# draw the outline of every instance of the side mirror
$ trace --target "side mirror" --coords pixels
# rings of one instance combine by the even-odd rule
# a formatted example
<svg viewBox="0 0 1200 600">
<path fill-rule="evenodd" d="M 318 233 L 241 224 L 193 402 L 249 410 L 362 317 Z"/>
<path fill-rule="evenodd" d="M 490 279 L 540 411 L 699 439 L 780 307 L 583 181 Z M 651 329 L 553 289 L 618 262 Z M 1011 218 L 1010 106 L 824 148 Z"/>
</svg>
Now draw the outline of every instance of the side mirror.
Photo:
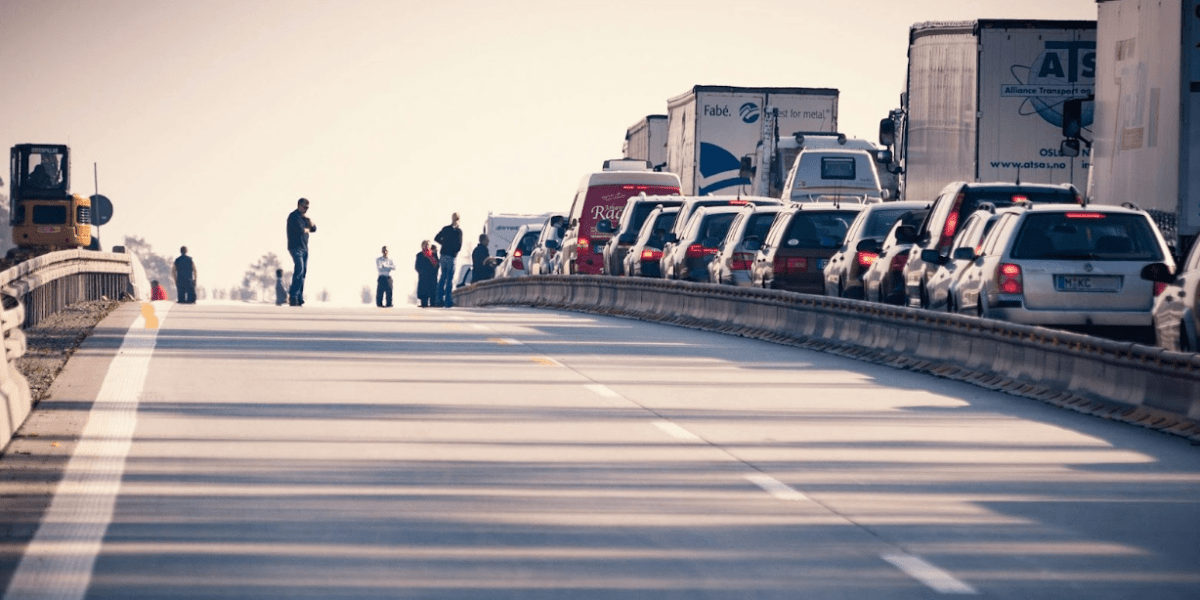
<svg viewBox="0 0 1200 600">
<path fill-rule="evenodd" d="M 554 228 L 562 228 L 565 221 L 565 217 L 561 216 L 553 216 L 550 220 L 550 226 Z"/>
<path fill-rule="evenodd" d="M 876 161 L 880 163 L 886 164 L 890 164 L 894 158 L 891 150 L 886 149 L 877 151 L 876 156 Z"/>
<path fill-rule="evenodd" d="M 895 237 L 897 242 L 903 244 L 914 244 L 917 240 L 917 232 L 915 227 L 911 225 L 902 225 L 897 228 Z"/>
<path fill-rule="evenodd" d="M 880 121 L 879 130 L 879 141 L 881 145 L 891 147 L 895 142 L 895 121 L 891 118 L 885 118 Z"/>
<path fill-rule="evenodd" d="M 612 223 L 610 219 L 603 219 L 598 221 L 596 227 L 598 232 L 603 233 L 607 233 L 609 234 L 614 233 L 615 230 Z"/>
<path fill-rule="evenodd" d="M 625 244 L 632 244 L 636 242 L 636 237 L 637 237 L 635 233 L 627 233 L 622 235 L 618 239 L 618 243 Z"/>
<path fill-rule="evenodd" d="M 754 176 L 756 170 L 752 163 L 752 158 L 749 156 L 744 156 L 740 159 L 739 170 L 739 178 L 752 179 Z"/>
<path fill-rule="evenodd" d="M 954 250 L 952 257 L 956 260 L 975 261 L 979 256 L 972 247 L 961 247 Z"/>
<path fill-rule="evenodd" d="M 1170 267 L 1164 263 L 1155 263 L 1147 265 L 1143 268 L 1140 275 L 1142 279 L 1159 283 L 1171 284 L 1175 282 L 1177 278 Z"/>
<path fill-rule="evenodd" d="M 709 238 L 704 238 L 701 242 L 702 248 L 711 249 L 717 248 L 720 243 L 720 238 L 711 237 Z"/>
<path fill-rule="evenodd" d="M 748 251 L 751 252 L 758 252 L 761 248 L 761 242 L 757 236 L 750 236 L 744 239 L 742 246 Z"/>
<path fill-rule="evenodd" d="M 877 254 L 881 252 L 881 241 L 874 239 L 869 238 L 860 240 L 856 247 L 856 251 L 863 252 L 873 253 Z"/>
<path fill-rule="evenodd" d="M 504 249 L 500 249 L 496 251 L 496 256 L 500 258 L 503 258 L 507 256 L 507 251 Z"/>
<path fill-rule="evenodd" d="M 1062 106 L 1062 135 L 1070 140 L 1075 140 L 1078 146 L 1078 139 L 1082 132 L 1082 118 L 1084 98 L 1072 98 L 1064 102 Z"/>
<path fill-rule="evenodd" d="M 549 239 L 545 241 L 545 247 L 551 250 L 555 250 L 556 251 L 560 249 L 560 244 L 557 240 Z"/>
<path fill-rule="evenodd" d="M 930 264 L 941 265 L 947 263 L 948 259 L 937 251 L 932 249 L 921 250 L 920 256 L 921 260 Z"/>
<path fill-rule="evenodd" d="M 1064 139 L 1060 145 L 1060 153 L 1066 157 L 1076 157 L 1080 155 L 1081 144 L 1079 139 Z"/>
<path fill-rule="evenodd" d="M 888 201 L 892 199 L 892 193 L 890 189 L 883 189 L 880 196 L 883 201 Z"/>
<path fill-rule="evenodd" d="M 664 240 L 667 243 L 678 243 L 679 239 L 678 236 L 673 233 L 666 233 Z"/>
</svg>

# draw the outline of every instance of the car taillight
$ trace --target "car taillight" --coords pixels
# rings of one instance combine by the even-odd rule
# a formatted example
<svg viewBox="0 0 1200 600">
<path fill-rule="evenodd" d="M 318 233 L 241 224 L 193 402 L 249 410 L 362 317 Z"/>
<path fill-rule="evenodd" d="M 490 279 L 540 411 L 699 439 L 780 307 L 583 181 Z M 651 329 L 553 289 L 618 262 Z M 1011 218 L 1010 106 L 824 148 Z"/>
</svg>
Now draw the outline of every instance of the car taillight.
<svg viewBox="0 0 1200 600">
<path fill-rule="evenodd" d="M 908 254 L 898 254 L 892 258 L 890 265 L 890 271 L 902 271 L 906 265 L 908 257 Z"/>
<path fill-rule="evenodd" d="M 511 263 L 512 268 L 524 270 L 523 260 L 520 258 L 519 254 L 515 255 Z"/>
<path fill-rule="evenodd" d="M 857 252 L 856 258 L 857 262 L 861 267 L 868 268 L 877 260 L 879 255 L 877 253 L 865 252 Z"/>
<path fill-rule="evenodd" d="M 641 261 L 656 261 L 662 259 L 662 253 L 660 250 L 652 249 L 647 248 L 642 250 L 641 257 Z"/>
<path fill-rule="evenodd" d="M 705 248 L 702 244 L 696 243 L 688 246 L 685 255 L 688 258 L 700 258 L 706 255 L 716 254 L 718 252 L 716 248 Z"/>
<path fill-rule="evenodd" d="M 948 248 L 957 229 L 958 221 L 958 213 L 963 201 L 965 197 L 965 193 L 961 192 L 957 194 L 952 205 L 943 229 L 942 236 L 938 239 L 937 248 L 943 250 Z"/>
<path fill-rule="evenodd" d="M 733 270 L 750 270 L 755 257 L 754 253 L 734 253 L 729 267 Z"/>
<path fill-rule="evenodd" d="M 590 241 L 588 238 L 578 237 L 577 240 L 577 249 L 585 251 L 589 249 L 590 245 Z"/>
<path fill-rule="evenodd" d="M 1068 212 L 1065 216 L 1070 219 L 1102 219 L 1106 217 L 1103 213 L 1084 212 Z"/>
<path fill-rule="evenodd" d="M 1167 283 L 1158 282 L 1154 282 L 1153 295 L 1156 297 L 1163 293 L 1167 287 Z"/>
<path fill-rule="evenodd" d="M 1003 263 L 998 266 L 997 273 L 998 286 L 1000 293 L 1007 294 L 1023 294 L 1023 289 L 1022 272 L 1019 265 L 1008 263 Z"/>
</svg>

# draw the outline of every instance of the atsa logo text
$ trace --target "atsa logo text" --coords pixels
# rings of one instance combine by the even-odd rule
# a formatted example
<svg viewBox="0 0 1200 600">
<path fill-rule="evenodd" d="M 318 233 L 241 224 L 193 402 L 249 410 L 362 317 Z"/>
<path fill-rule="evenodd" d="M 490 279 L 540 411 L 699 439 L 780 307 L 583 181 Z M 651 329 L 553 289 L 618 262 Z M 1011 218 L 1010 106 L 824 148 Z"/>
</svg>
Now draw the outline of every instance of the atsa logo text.
<svg viewBox="0 0 1200 600">
<path fill-rule="evenodd" d="M 759 107 L 756 103 L 750 102 L 746 102 L 739 107 L 737 113 L 743 122 L 748 123 L 754 123 L 759 119 L 760 113 Z M 733 116 L 733 111 L 729 105 L 709 105 L 707 104 L 703 106 L 703 115 L 713 117 L 729 117 Z"/>
</svg>

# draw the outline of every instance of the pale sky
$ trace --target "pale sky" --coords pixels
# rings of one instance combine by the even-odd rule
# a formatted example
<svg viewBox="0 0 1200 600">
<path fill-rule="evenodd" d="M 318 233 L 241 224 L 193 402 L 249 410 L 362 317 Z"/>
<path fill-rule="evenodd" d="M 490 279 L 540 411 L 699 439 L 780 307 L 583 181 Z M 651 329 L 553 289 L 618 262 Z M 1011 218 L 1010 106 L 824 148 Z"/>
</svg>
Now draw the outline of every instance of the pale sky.
<svg viewBox="0 0 1200 600">
<path fill-rule="evenodd" d="M 463 216 L 465 262 L 489 211 L 515 213 L 566 212 L 581 176 L 620 156 L 625 130 L 647 114 L 666 114 L 666 101 L 699 85 L 839 88 L 839 130 L 875 142 L 879 120 L 897 105 L 904 81 L 908 28 L 915 22 L 989 18 L 1096 19 L 1095 0 L 987 0 L 591 1 L 187 0 L 0 0 L 0 148 L 20 143 L 67 143 L 72 147 L 73 192 L 93 194 L 92 163 L 98 163 L 100 192 L 114 201 L 114 218 L 100 232 L 106 250 L 129 234 L 145 238 L 159 254 L 174 256 L 186 244 L 200 271 L 200 284 L 210 288 L 238 285 L 247 266 L 269 251 L 286 258 L 285 218 L 301 195 L 312 200 L 309 216 L 319 225 L 312 237 L 308 296 L 328 287 L 336 302 L 358 302 L 362 285 L 375 286 L 374 259 L 386 243 L 397 263 L 397 296 L 405 299 L 416 281 L 411 262 L 422 239 L 432 238 L 455 210 Z"/>
</svg>

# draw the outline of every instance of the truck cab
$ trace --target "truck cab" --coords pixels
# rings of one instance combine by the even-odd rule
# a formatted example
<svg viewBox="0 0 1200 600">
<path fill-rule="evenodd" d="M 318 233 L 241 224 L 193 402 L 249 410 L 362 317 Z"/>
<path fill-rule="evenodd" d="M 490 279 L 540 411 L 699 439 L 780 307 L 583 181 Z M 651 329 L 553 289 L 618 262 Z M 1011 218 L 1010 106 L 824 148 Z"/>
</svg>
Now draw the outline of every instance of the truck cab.
<svg viewBox="0 0 1200 600">
<path fill-rule="evenodd" d="M 69 148 L 65 145 L 45 144 L 19 144 L 12 148 L 10 154 L 10 224 L 13 229 L 13 241 L 18 250 L 16 255 L 89 246 L 91 242 L 91 200 L 69 192 L 70 178 Z"/>
</svg>

